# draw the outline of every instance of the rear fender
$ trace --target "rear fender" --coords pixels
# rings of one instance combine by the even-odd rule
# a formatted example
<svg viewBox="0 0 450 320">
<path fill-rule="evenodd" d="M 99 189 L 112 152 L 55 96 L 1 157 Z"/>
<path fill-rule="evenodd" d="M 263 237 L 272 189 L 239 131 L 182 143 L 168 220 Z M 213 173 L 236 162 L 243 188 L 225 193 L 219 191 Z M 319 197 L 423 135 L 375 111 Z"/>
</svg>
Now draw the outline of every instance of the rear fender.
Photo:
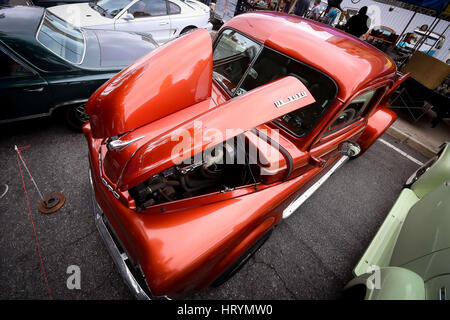
<svg viewBox="0 0 450 320">
<path fill-rule="evenodd" d="M 394 84 L 384 96 L 380 102 L 379 105 L 384 107 L 388 107 L 389 106 L 389 102 L 393 94 L 405 80 L 411 76 L 411 73 L 401 74 L 403 73 L 398 72 L 397 75 L 397 79 Z"/>
<path fill-rule="evenodd" d="M 396 113 L 391 110 L 384 107 L 378 107 L 372 114 L 369 118 L 367 126 L 363 133 L 360 137 L 357 142 L 361 147 L 361 154 L 365 152 L 392 124 L 397 118 Z"/>
<path fill-rule="evenodd" d="M 425 299 L 425 285 L 423 279 L 417 274 L 407 269 L 396 267 L 385 267 L 387 268 L 376 269 L 371 273 L 366 273 L 359 276 L 349 282 L 344 289 L 346 294 L 348 294 L 352 291 L 365 287 L 365 297 L 360 296 L 356 298 L 363 298 L 367 300 L 421 300 Z M 363 290 L 357 292 L 363 293 Z"/>
</svg>

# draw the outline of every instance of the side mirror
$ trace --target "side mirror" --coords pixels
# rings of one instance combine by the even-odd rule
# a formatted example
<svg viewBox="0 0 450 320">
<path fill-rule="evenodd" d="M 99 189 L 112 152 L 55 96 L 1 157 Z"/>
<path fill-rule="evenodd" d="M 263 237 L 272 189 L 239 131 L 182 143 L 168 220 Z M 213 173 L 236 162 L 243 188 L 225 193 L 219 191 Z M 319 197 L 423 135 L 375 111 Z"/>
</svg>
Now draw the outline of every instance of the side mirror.
<svg viewBox="0 0 450 320">
<path fill-rule="evenodd" d="M 134 15 L 131 13 L 125 13 L 122 18 L 127 21 L 134 20 Z"/>
</svg>

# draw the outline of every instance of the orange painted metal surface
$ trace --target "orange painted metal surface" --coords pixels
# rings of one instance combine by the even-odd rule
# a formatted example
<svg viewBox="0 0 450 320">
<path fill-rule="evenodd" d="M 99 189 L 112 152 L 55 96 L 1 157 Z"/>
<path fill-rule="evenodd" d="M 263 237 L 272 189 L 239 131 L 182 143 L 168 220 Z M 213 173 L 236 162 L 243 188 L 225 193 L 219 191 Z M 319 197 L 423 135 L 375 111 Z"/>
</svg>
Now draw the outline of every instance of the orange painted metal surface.
<svg viewBox="0 0 450 320">
<path fill-rule="evenodd" d="M 365 151 L 396 118 L 392 111 L 377 106 L 382 97 L 398 78 L 393 62 L 388 57 L 353 37 L 324 25 L 288 15 L 268 13 L 253 13 L 236 16 L 222 28 L 232 27 L 276 50 L 319 69 L 331 76 L 339 86 L 338 97 L 313 130 L 304 138 L 296 138 L 276 126 L 272 120 L 314 101 L 307 90 L 297 79 L 287 77 L 232 99 L 212 80 L 212 55 L 209 35 L 203 31 L 197 31 L 172 42 L 141 59 L 102 87 L 90 99 L 88 109 L 92 120 L 82 128 L 89 144 L 89 159 L 96 199 L 133 261 L 141 266 L 153 295 L 179 297 L 188 292 L 200 290 L 208 286 L 216 279 L 259 238 L 281 221 L 282 211 L 300 194 L 326 172 L 339 157 L 337 150 L 340 143 L 346 140 L 357 141 Z M 201 120 L 202 130 L 209 129 L 243 129 L 247 143 L 273 148 L 251 129 L 255 128 L 273 138 L 278 135 L 278 144 L 288 155 L 277 152 L 263 153 L 267 165 L 276 164 L 278 169 L 256 184 L 155 205 L 138 211 L 128 189 L 173 165 L 171 154 L 176 142 L 170 138 L 175 130 L 183 128 L 194 136 L 195 123 Z M 324 135 L 329 126 L 355 96 L 371 88 L 382 88 L 381 94 L 370 108 L 371 112 L 360 120 L 331 134 Z M 128 141 L 145 136 L 121 150 L 110 150 L 105 146 L 106 138 L 126 132 L 120 139 Z M 309 96 L 276 109 L 274 102 L 292 95 L 304 90 Z M 182 157 L 190 157 L 211 145 L 211 141 L 202 138 L 198 147 L 191 143 Z M 293 168 L 288 180 L 284 181 L 289 165 Z M 101 177 L 120 197 L 115 197 L 103 181 Z M 318 165 L 323 160 L 325 167 Z"/>
<path fill-rule="evenodd" d="M 93 135 L 97 138 L 115 136 L 129 131 L 151 122 L 196 103 L 203 101 L 211 96 L 212 50 L 209 33 L 205 29 L 200 29 L 154 50 L 134 63 L 112 78 L 92 95 L 87 104 L 87 111 L 90 116 Z"/>
<path fill-rule="evenodd" d="M 362 152 L 364 152 L 385 132 L 394 122 L 397 118 L 397 114 L 393 111 L 384 107 L 380 107 L 370 116 L 367 127 L 362 135 L 358 140 L 359 145 L 361 146 Z"/>
</svg>

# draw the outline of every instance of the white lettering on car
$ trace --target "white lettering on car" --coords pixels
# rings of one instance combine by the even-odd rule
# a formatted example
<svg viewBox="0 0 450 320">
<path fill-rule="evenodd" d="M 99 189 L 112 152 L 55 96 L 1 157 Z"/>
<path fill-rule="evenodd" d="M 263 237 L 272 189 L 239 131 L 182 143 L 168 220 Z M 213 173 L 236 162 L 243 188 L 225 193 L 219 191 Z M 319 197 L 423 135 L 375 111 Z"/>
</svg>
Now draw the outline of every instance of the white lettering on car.
<svg viewBox="0 0 450 320">
<path fill-rule="evenodd" d="M 299 92 L 291 96 L 287 97 L 287 101 L 285 101 L 282 99 L 275 101 L 274 104 L 277 108 L 279 108 L 283 106 L 293 102 L 297 100 L 301 99 L 307 96 L 306 92 L 304 91 L 300 92 Z"/>
</svg>

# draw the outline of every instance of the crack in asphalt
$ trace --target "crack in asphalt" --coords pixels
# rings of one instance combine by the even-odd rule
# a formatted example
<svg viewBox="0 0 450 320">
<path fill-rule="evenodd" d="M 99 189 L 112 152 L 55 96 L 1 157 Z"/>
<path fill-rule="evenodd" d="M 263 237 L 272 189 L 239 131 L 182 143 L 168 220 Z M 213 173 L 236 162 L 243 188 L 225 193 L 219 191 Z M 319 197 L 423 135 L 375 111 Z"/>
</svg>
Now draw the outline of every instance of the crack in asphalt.
<svg viewBox="0 0 450 320">
<path fill-rule="evenodd" d="M 62 248 L 56 248 L 58 249 L 52 252 L 51 250 L 50 252 L 45 254 L 46 259 L 47 258 L 54 255 L 58 253 L 61 254 L 60 249 L 66 250 L 68 247 L 78 243 L 87 238 L 93 234 L 97 231 L 95 227 L 93 230 L 84 235 L 69 243 L 63 245 Z"/>
<path fill-rule="evenodd" d="M 304 245 L 309 253 L 317 260 L 322 267 L 330 273 L 331 273 L 333 277 L 341 282 L 345 283 L 345 280 L 344 280 L 337 274 L 331 269 L 328 266 L 318 254 L 302 239 L 298 237 L 295 238 Z M 287 227 L 290 233 L 296 236 L 296 233 L 292 230 L 291 226 L 287 224 Z"/>
<path fill-rule="evenodd" d="M 296 295 L 288 286 L 286 282 L 283 278 L 279 273 L 277 269 L 271 264 L 267 263 L 266 262 L 261 260 L 257 260 L 255 256 L 253 256 L 254 263 L 264 265 L 274 271 L 275 275 L 280 279 L 283 285 L 286 290 L 294 299 L 298 299 Z"/>
</svg>

